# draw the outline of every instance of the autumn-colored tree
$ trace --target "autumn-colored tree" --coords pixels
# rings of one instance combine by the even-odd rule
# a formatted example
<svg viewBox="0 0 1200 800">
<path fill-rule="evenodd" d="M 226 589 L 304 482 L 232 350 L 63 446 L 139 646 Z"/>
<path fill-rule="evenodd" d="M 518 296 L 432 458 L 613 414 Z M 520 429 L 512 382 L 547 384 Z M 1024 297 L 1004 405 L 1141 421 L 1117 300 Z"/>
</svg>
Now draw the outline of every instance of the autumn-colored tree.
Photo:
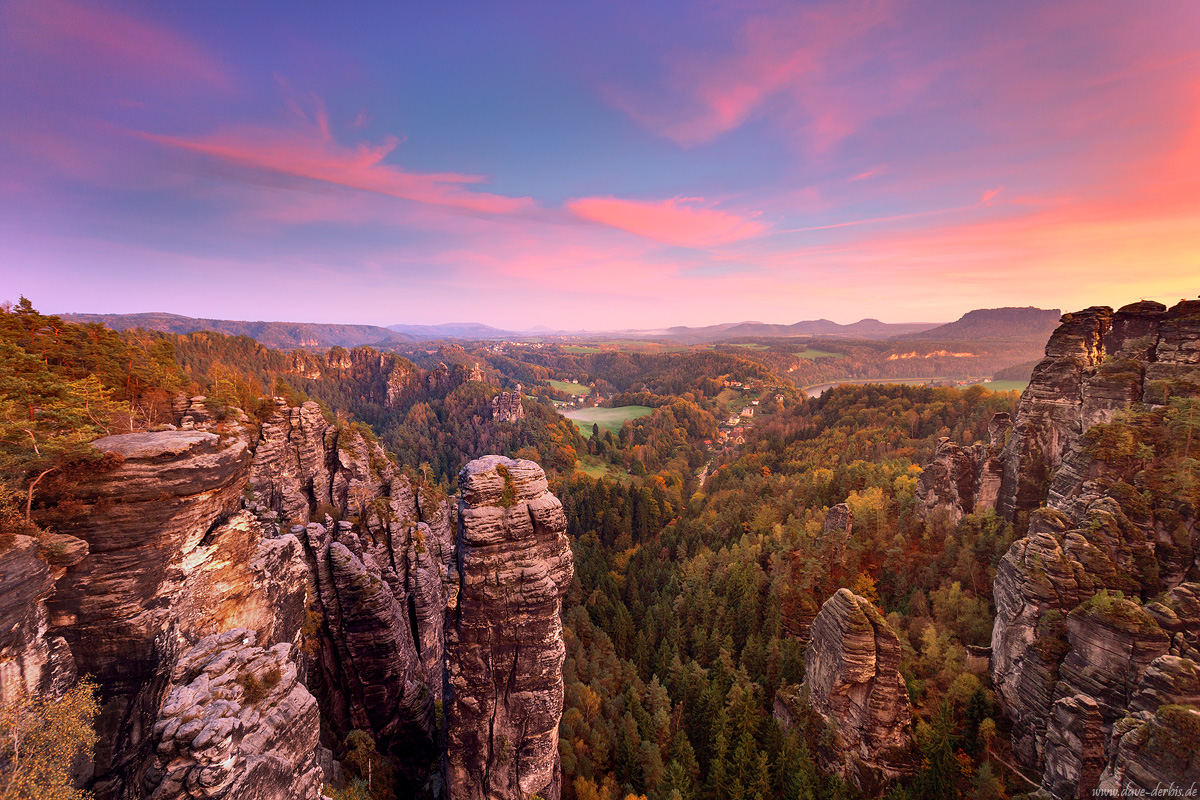
<svg viewBox="0 0 1200 800">
<path fill-rule="evenodd" d="M 59 698 L 32 696 L 19 687 L 15 696 L 0 704 L 0 800 L 88 800 L 92 793 L 75 789 L 72 783 L 72 768 L 82 753 L 89 757 L 96 742 L 93 720 L 100 708 L 95 697 L 96 685 L 84 679 Z"/>
<path fill-rule="evenodd" d="M 65 379 L 49 369 L 43 361 L 9 341 L 0 340 L 0 476 L 22 487 L 26 493 L 25 518 L 29 520 L 35 490 L 44 478 L 63 467 L 66 461 L 99 458 L 100 454 L 88 448 L 88 442 L 108 432 L 108 423 L 122 408 L 94 375 L 72 380 Z"/>
</svg>

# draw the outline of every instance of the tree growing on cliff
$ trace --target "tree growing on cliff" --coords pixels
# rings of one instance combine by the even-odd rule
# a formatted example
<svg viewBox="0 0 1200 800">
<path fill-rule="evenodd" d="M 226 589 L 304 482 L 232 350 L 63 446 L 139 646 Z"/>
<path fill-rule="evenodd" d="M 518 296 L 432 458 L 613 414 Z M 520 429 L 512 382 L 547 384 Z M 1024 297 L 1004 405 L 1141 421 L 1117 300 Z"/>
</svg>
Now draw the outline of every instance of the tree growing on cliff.
<svg viewBox="0 0 1200 800">
<path fill-rule="evenodd" d="M 29 521 L 35 489 L 48 475 L 64 468 L 66 463 L 100 459 L 100 454 L 90 448 L 88 442 L 107 433 L 109 421 L 121 410 L 94 375 L 74 380 L 65 379 L 48 368 L 45 362 L 9 341 L 0 340 L 0 477 L 21 487 L 25 493 L 25 520 Z"/>
<path fill-rule="evenodd" d="M 0 704 L 0 800 L 90 800 L 92 793 L 74 789 L 72 781 L 73 767 L 82 753 L 89 757 L 96 742 L 93 721 L 100 708 L 95 697 L 96 685 L 84 679 L 60 698 L 30 696 L 21 688 L 12 699 Z"/>
</svg>

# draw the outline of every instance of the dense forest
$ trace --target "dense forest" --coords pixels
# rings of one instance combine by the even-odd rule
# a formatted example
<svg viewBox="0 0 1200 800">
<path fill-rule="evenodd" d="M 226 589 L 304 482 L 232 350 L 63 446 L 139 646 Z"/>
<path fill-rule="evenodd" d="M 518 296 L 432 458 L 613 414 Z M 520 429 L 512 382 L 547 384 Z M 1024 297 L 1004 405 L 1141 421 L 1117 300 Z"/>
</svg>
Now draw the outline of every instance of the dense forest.
<svg viewBox="0 0 1200 800">
<path fill-rule="evenodd" d="M 575 366 L 540 351 L 515 367 L 493 356 L 477 374 L 466 351 L 431 371 L 394 354 L 336 348 L 323 356 L 275 351 L 243 336 L 112 331 L 41 315 L 25 300 L 0 312 L 0 466 L 4 477 L 0 527 L 3 537 L 53 526 L 56 516 L 69 513 L 69 482 L 81 470 L 107 468 L 88 453 L 87 442 L 105 433 L 151 428 L 165 421 L 176 394 L 205 394 L 214 409 L 243 408 L 252 421 L 271 410 L 270 395 L 319 400 L 331 418 L 368 424 L 391 453 L 417 476 L 446 484 L 466 460 L 489 451 L 541 461 L 566 511 L 577 567 L 564 609 L 567 648 L 566 707 L 559 732 L 567 800 L 640 796 L 653 800 L 850 797 L 854 790 L 816 767 L 824 735 L 795 700 L 806 667 L 800 631 L 835 590 L 846 586 L 877 604 L 903 642 L 902 670 L 916 711 L 921 772 L 892 796 L 996 798 L 1029 789 L 1005 764 L 1003 727 L 986 674 L 972 665 L 967 646 L 986 644 L 992 622 L 990 579 L 1013 534 L 995 515 L 968 516 L 955 526 L 920 519 L 914 499 L 917 477 L 943 435 L 966 444 L 986 437 L 991 415 L 1015 408 L 1016 394 L 913 386 L 842 387 L 810 401 L 791 390 L 768 401 L 739 449 L 705 450 L 730 403 L 730 382 L 784 383 L 760 362 L 720 352 L 582 354 Z M 653 411 L 612 431 L 582 436 L 547 403 L 527 396 L 523 421 L 498 424 L 488 414 L 498 383 L 567 373 L 611 389 L 610 405 L 645 405 Z M 855 521 L 846 542 L 821 535 L 829 507 L 846 503 Z M 613 466 L 603 478 L 576 469 L 584 456 Z"/>
<path fill-rule="evenodd" d="M 1028 788 L 990 755 L 1002 749 L 996 728 L 1003 726 L 985 675 L 970 667 L 966 646 L 987 644 L 991 627 L 991 581 L 997 561 L 1012 540 L 1011 528 L 993 515 L 968 516 L 952 529 L 921 521 L 914 510 L 915 478 L 941 435 L 967 442 L 986 437 L 987 422 L 996 411 L 1013 409 L 1016 394 L 917 387 L 875 386 L 838 389 L 788 410 L 755 431 L 744 452 L 720 465 L 702 491 L 685 499 L 652 477 L 645 485 L 625 487 L 575 477 L 556 486 L 567 507 L 577 558 L 577 581 L 564 614 L 568 630 L 567 707 L 560 730 L 563 761 L 575 798 L 611 797 L 690 798 L 847 797 L 853 789 L 819 773 L 814 756 L 824 732 L 809 726 L 800 708 L 790 729 L 783 727 L 772 709 L 795 695 L 804 676 L 804 650 L 792 632 L 813 616 L 821 603 L 843 585 L 877 602 L 902 640 L 904 674 L 918 717 L 916 732 L 923 765 L 915 781 L 892 792 L 896 797 L 999 797 Z M 854 512 L 853 534 L 839 546 L 821 534 L 827 508 L 843 501 Z"/>
</svg>

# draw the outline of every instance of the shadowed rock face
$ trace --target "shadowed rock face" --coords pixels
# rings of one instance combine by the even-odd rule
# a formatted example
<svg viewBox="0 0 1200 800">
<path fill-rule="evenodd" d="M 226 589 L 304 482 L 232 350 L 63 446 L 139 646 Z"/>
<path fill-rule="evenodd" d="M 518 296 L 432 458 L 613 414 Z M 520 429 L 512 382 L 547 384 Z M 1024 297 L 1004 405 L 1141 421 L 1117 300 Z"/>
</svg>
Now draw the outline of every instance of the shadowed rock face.
<svg viewBox="0 0 1200 800">
<path fill-rule="evenodd" d="M 1175 703 L 1191 708 L 1196 698 L 1184 688 L 1194 671 L 1200 630 L 1200 604 L 1193 581 L 1200 577 L 1200 532 L 1190 507 L 1145 508 L 1125 500 L 1107 466 L 1090 455 L 1084 433 L 1124 409 L 1154 409 L 1154 380 L 1200 383 L 1200 302 L 1187 301 L 1170 308 L 1146 301 L 1117 310 L 1096 307 L 1064 317 L 1022 398 L 1002 459 L 1004 475 L 997 508 L 1026 531 L 1000 561 L 994 586 L 997 613 L 993 635 L 993 677 L 1002 703 L 1013 722 L 1013 749 L 1023 763 L 1043 770 L 1042 793 L 1062 799 L 1127 784 L 1151 790 L 1159 783 L 1189 783 L 1197 764 L 1149 742 L 1172 742 L 1173 732 L 1192 730 L 1193 714 L 1162 708 Z M 1098 592 L 1121 592 L 1137 602 Z"/>
<path fill-rule="evenodd" d="M 21 641 L 0 640 L 30 687 L 64 684 L 76 673 L 91 673 L 102 687 L 94 787 L 99 798 L 247 797 L 293 800 L 310 796 L 321 775 L 310 768 L 324 720 L 328 743 L 340 742 L 352 727 L 372 732 L 382 749 L 399 757 L 402 775 L 416 785 L 427 779 L 435 751 L 433 707 L 441 692 L 447 576 L 453 545 L 447 501 L 415 490 L 375 444 L 325 421 L 315 403 L 292 409 L 279 400 L 275 414 L 256 432 L 238 412 L 217 423 L 199 402 L 180 403 L 190 429 L 105 437 L 94 446 L 124 458 L 116 471 L 94 476 L 73 491 L 87 511 L 66 528 L 77 538 L 57 536 L 49 566 L 24 545 L 0 555 L 5 597 L 20 599 L 18 610 L 0 606 L 0 624 L 23 613 Z M 167 695 L 194 680 L 176 673 L 182 653 L 236 628 L 273 659 L 291 685 L 272 713 L 254 714 L 219 704 L 202 710 L 222 719 L 237 715 L 239 744 L 219 754 L 211 742 L 157 727 Z M 252 783 L 230 783 L 213 772 L 235 750 L 253 774 L 275 776 Z M 318 509 L 355 521 L 288 526 L 280 521 L 308 523 Z M 306 620 L 306 599 L 311 638 L 304 653 L 297 649 Z M 208 767 L 196 768 L 199 751 L 212 755 Z M 0 678 L 12 684 L 7 666 Z"/>
<path fill-rule="evenodd" d="M 446 627 L 445 711 L 447 728 L 445 766 L 446 789 L 449 800 L 559 799 L 561 772 L 557 747 L 557 729 L 563 705 L 562 667 L 565 656 L 561 622 L 561 600 L 574 574 L 562 504 L 549 492 L 543 471 L 534 462 L 490 456 L 470 462 L 459 475 L 460 491 L 456 573 Z"/>
<path fill-rule="evenodd" d="M 0 553 L 0 705 L 13 701 L 21 694 L 49 693 L 56 696 L 73 683 L 76 677 L 75 662 L 66 641 L 51 632 L 46 602 L 53 594 L 56 581 L 70 565 L 77 563 L 87 555 L 87 543 L 69 536 L 47 536 L 39 551 L 38 541 L 29 536 L 17 536 L 13 545 Z"/>
<path fill-rule="evenodd" d="M 95 758 L 98 794 L 112 796 L 121 790 L 126 778 L 146 761 L 150 744 L 148 736 L 167 677 L 162 665 L 171 665 L 180 646 L 187 641 L 189 620 L 177 618 L 175 611 L 197 587 L 190 582 L 192 570 L 203 565 L 194 558 L 220 539 L 221 522 L 238 509 L 251 455 L 244 439 L 194 430 L 108 436 L 93 443 L 98 450 L 121 454 L 125 462 L 115 471 L 95 476 L 74 490 L 87 512 L 62 529 L 87 542 L 91 553 L 67 571 L 48 604 L 51 625 L 69 644 L 80 674 L 92 674 L 101 686 L 102 711 L 96 725 L 100 736 Z"/>
<path fill-rule="evenodd" d="M 320 615 L 320 634 L 308 665 L 308 685 L 318 697 L 331 739 L 339 741 L 354 728 L 372 732 L 381 750 L 398 758 L 401 776 L 413 790 L 426 780 L 435 751 L 434 703 L 441 699 L 445 609 L 453 540 L 447 500 L 419 491 L 392 463 L 379 446 L 325 420 L 315 402 L 293 408 L 278 400 L 276 413 L 264 423 L 251 470 L 250 486 L 264 514 L 295 524 L 290 530 L 304 543 L 311 576 L 310 613 Z M 325 512 L 340 514 L 344 521 L 335 523 Z"/>
<path fill-rule="evenodd" d="M 889 781 L 915 772 L 916 763 L 909 730 L 911 715 L 907 686 L 899 673 L 900 641 L 871 602 L 842 588 L 823 605 L 813 624 L 807 655 L 805 686 L 813 711 L 837 732 L 836 743 L 818 753 L 824 767 L 837 773 L 867 794 L 875 793 Z"/>
</svg>

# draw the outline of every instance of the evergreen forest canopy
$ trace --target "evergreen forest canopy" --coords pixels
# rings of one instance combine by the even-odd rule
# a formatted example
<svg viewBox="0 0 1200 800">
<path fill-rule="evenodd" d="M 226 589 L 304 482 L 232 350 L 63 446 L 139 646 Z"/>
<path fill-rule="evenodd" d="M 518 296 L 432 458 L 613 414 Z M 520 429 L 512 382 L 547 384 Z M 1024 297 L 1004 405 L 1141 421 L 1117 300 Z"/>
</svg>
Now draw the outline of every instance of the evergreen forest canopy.
<svg viewBox="0 0 1200 800">
<path fill-rule="evenodd" d="M 374 435 L 417 481 L 447 486 L 461 465 L 489 451 L 540 461 L 566 511 L 577 571 L 564 605 L 566 705 L 559 731 L 566 800 L 749 800 L 853 797 L 854 788 L 818 770 L 816 755 L 828 736 L 795 700 L 805 673 L 805 651 L 795 633 L 835 591 L 845 586 L 876 604 L 902 641 L 901 669 L 914 709 L 921 770 L 890 796 L 918 798 L 1003 798 L 1032 788 L 1009 764 L 1007 726 L 985 672 L 972 662 L 968 648 L 990 642 L 995 567 L 1015 536 L 1011 526 L 992 514 L 968 515 L 955 525 L 917 515 L 916 480 L 942 436 L 966 444 L 986 439 L 993 414 L 1016 409 L 1017 393 L 894 385 L 844 386 L 807 400 L 771 369 L 770 360 L 717 349 L 669 353 L 565 353 L 561 347 L 468 350 L 449 344 L 410 359 L 365 348 L 317 354 L 271 350 L 245 336 L 110 330 L 39 314 L 25 298 L 0 315 L 0 548 L 16 534 L 42 535 L 72 511 L 70 485 L 81 473 L 110 468 L 86 443 L 108 433 L 154 428 L 168 421 L 176 394 L 203 394 L 217 414 L 243 408 L 253 423 L 273 411 L 272 395 L 319 401 L 329 417 Z M 1097 428 L 1090 442 L 1099 458 L 1125 465 L 1131 490 L 1157 495 L 1180 490 L 1170 477 L 1200 449 L 1200 432 L 1178 408 L 1123 418 Z M 570 397 L 546 382 L 551 378 L 579 380 L 612 406 L 642 405 L 654 411 L 612 431 L 583 436 L 551 406 Z M 739 446 L 715 446 L 719 423 L 754 396 L 758 413 Z M 491 421 L 491 398 L 519 382 L 526 386 L 523 421 L 501 425 Z M 829 508 L 842 503 L 853 513 L 852 535 L 836 550 L 822 533 Z M 781 724 L 780 703 L 793 723 Z"/>
</svg>

